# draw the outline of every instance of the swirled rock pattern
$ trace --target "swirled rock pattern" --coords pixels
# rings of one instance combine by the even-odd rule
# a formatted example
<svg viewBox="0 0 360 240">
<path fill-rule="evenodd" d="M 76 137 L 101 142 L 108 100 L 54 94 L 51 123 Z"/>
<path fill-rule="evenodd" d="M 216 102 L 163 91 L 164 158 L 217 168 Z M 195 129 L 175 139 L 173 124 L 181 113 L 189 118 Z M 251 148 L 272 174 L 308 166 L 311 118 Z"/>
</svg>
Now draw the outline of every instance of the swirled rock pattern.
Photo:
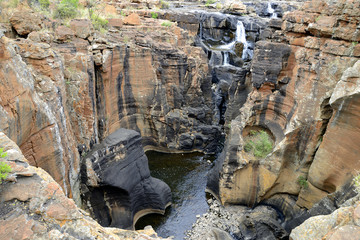
<svg viewBox="0 0 360 240">
<path fill-rule="evenodd" d="M 0 191 L 0 238 L 3 239 L 88 239 L 110 239 L 114 240 L 149 239 L 160 239 L 150 227 L 138 232 L 112 228 L 106 228 L 101 226 L 85 212 L 77 207 L 74 201 L 66 197 L 60 185 L 46 172 L 43 169 L 31 166 L 22 154 L 20 148 L 3 133 L 0 131 L 0 145 L 8 155 L 3 160 L 12 167 L 12 171 L 6 180 L 1 184 Z"/>
<path fill-rule="evenodd" d="M 223 203 L 243 204 L 251 206 L 273 199 L 272 204 L 291 216 L 302 207 L 309 209 L 315 204 L 330 193 L 339 192 L 351 183 L 353 177 L 360 168 L 358 160 L 358 122 L 357 109 L 359 105 L 357 99 L 358 85 L 360 36 L 358 26 L 360 22 L 359 1 L 310 1 L 305 3 L 301 9 L 284 15 L 281 32 L 274 20 L 269 23 L 272 30 L 268 33 L 269 40 L 256 42 L 249 81 L 253 87 L 238 115 L 231 122 L 224 153 L 220 158 L 209 182 L 209 191 L 216 192 Z M 271 154 L 261 159 L 255 157 L 245 152 L 244 147 L 249 131 L 263 128 L 274 140 L 274 148 Z M 300 184 L 298 178 L 305 177 L 306 183 Z"/>
<path fill-rule="evenodd" d="M 171 204 L 171 192 L 169 186 L 160 180 L 151 177 L 148 165 L 148 161 L 142 148 L 140 134 L 133 130 L 123 129 L 119 129 L 110 135 L 100 144 L 94 146 L 94 150 L 84 157 L 81 167 L 81 189 L 83 197 L 83 204 L 89 210 L 91 214 L 101 225 L 106 226 L 118 227 L 125 229 L 132 229 L 139 217 L 149 213 L 160 213 L 164 214 L 165 208 Z"/>
</svg>

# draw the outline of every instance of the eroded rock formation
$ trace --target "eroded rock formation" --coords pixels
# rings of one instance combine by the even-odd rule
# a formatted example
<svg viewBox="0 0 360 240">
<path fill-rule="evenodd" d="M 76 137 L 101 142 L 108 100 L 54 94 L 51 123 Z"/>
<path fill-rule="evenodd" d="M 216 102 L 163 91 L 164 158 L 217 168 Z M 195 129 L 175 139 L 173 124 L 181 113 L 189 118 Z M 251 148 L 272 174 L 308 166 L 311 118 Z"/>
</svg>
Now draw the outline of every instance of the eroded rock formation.
<svg viewBox="0 0 360 240">
<path fill-rule="evenodd" d="M 167 206 L 171 204 L 171 191 L 167 184 L 158 179 L 151 177 L 148 165 L 148 160 L 142 148 L 140 134 L 133 130 L 119 129 L 110 135 L 100 145 L 95 145 L 93 150 L 84 157 L 81 166 L 81 190 L 83 197 L 84 205 L 90 212 L 92 216 L 102 225 L 128 229 L 132 229 L 138 218 L 148 213 L 164 213 Z"/>
<path fill-rule="evenodd" d="M 18 146 L 5 135 L 4 133 L 0 132 L 0 144 L 8 154 L 4 161 L 12 167 L 12 171 L 7 180 L 1 184 L 0 191 L 0 238 L 3 239 L 63 239 L 122 239 L 159 239 L 151 227 L 139 232 L 123 230 L 116 228 L 105 228 L 101 226 L 85 212 L 77 207 L 74 201 L 66 197 L 60 185 L 46 172 L 43 169 L 31 166 L 22 154 Z"/>
<path fill-rule="evenodd" d="M 271 31 L 267 33 L 269 40 L 256 42 L 249 80 L 253 87 L 237 116 L 232 121 L 224 152 L 217 164 L 218 171 L 211 175 L 208 188 L 217 194 L 223 203 L 243 204 L 253 206 L 263 202 L 270 203 L 291 216 L 302 207 L 309 209 L 322 198 L 333 192 L 340 191 L 351 182 L 354 175 L 360 168 L 358 160 L 358 139 L 357 106 L 357 87 L 359 67 L 360 32 L 358 26 L 360 22 L 359 1 L 312 1 L 304 4 L 301 10 L 285 14 L 280 32 L 278 20 L 270 20 Z M 254 129 L 265 129 L 275 142 L 273 152 L 266 157 L 259 159 L 244 151 L 244 145 L 249 132 Z M 301 175 L 307 180 L 307 184 L 301 185 L 298 180 Z"/>
</svg>

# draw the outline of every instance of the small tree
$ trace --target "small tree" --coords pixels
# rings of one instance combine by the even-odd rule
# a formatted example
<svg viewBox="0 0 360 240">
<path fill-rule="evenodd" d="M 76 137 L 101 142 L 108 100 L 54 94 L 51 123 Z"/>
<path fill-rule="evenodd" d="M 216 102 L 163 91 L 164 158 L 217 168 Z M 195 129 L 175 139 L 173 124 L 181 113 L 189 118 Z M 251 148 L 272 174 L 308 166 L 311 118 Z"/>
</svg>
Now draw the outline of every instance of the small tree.
<svg viewBox="0 0 360 240">
<path fill-rule="evenodd" d="M 307 188 L 309 187 L 307 179 L 303 176 L 299 176 L 298 181 L 297 181 L 300 186 L 305 189 L 309 189 Z"/>
<path fill-rule="evenodd" d="M 77 16 L 78 12 L 79 0 L 62 0 L 57 6 L 55 12 L 55 18 L 65 19 L 68 18 L 74 18 Z"/>
<path fill-rule="evenodd" d="M 6 179 L 7 175 L 12 171 L 11 167 L 2 160 L 0 160 L 0 183 L 2 183 L 2 180 Z M 5 152 L 3 152 L 3 148 L 0 148 L 0 157 L 1 159 L 7 156 L 7 153 Z"/>
<path fill-rule="evenodd" d="M 263 130 L 257 131 L 252 130 L 251 132 L 250 130 L 250 136 L 248 140 L 246 142 L 244 148 L 245 151 L 253 154 L 255 157 L 259 158 L 263 158 L 271 152 L 273 147 L 273 144 L 271 139 L 267 132 Z"/>
</svg>

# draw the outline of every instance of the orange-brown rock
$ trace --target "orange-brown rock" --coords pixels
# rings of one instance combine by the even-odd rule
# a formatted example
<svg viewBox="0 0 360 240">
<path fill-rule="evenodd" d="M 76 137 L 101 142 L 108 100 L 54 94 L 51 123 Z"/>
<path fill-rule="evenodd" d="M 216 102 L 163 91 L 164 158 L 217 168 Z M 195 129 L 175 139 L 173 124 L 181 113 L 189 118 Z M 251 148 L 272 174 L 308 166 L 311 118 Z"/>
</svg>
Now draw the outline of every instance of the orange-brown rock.
<svg viewBox="0 0 360 240">
<path fill-rule="evenodd" d="M 64 42 L 70 41 L 74 38 L 75 34 L 74 31 L 69 28 L 61 25 L 57 27 L 55 31 L 55 40 L 61 43 Z"/>
<path fill-rule="evenodd" d="M 20 11 L 15 11 L 10 19 L 11 24 L 19 35 L 26 36 L 30 33 L 34 31 L 38 31 L 42 29 L 43 26 L 42 17 L 36 13 L 30 10 L 24 10 Z"/>
<path fill-rule="evenodd" d="M 2 37 L 0 41 L 0 55 L 1 61 L 0 65 L 1 97 L 1 129 L 20 146 L 31 163 L 36 166 L 41 166 L 47 171 L 64 187 L 66 194 L 71 194 L 71 188 L 74 186 L 79 164 L 79 158 L 77 154 L 77 150 L 73 140 L 72 132 L 66 111 L 64 110 L 65 102 L 65 87 L 64 78 L 61 66 L 61 61 L 47 43 L 38 43 L 23 39 L 17 42 L 16 47 L 13 42 L 5 37 Z"/>
<path fill-rule="evenodd" d="M 141 20 L 138 14 L 134 13 L 131 14 L 123 19 L 123 23 L 126 25 L 135 25 L 133 26 L 141 25 Z"/>
<path fill-rule="evenodd" d="M 121 28 L 123 26 L 123 22 L 122 19 L 114 18 L 112 18 L 108 20 L 109 22 L 108 21 L 109 26 L 117 28 Z"/>
<path fill-rule="evenodd" d="M 188 41 L 186 32 L 174 26 L 170 29 L 158 26 L 144 26 L 157 31 L 151 31 L 145 36 L 134 31 L 132 27 L 124 28 L 123 33 L 130 39 L 135 39 L 131 43 L 118 45 L 112 48 L 105 49 L 101 52 L 103 61 L 97 77 L 99 129 L 100 139 L 104 138 L 119 128 L 128 128 L 137 130 L 141 133 L 145 147 L 166 151 L 188 150 L 197 149 L 201 151 L 213 152 L 217 142 L 216 138 L 220 133 L 218 126 L 211 126 L 212 110 L 210 87 L 207 77 L 208 70 L 205 56 L 200 48 L 187 46 Z M 118 39 L 119 35 L 113 34 L 112 39 Z"/>
</svg>

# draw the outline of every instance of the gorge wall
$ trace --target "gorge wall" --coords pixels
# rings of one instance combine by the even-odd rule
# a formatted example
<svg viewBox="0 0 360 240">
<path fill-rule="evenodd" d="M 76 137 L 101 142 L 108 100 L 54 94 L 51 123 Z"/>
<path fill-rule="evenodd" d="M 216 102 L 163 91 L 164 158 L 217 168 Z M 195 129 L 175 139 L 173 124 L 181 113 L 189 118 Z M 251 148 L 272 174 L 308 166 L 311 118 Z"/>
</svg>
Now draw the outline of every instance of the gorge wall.
<svg viewBox="0 0 360 240">
<path fill-rule="evenodd" d="M 246 80 L 252 87 L 245 103 L 240 108 L 238 115 L 228 119 L 230 128 L 224 150 L 209 180 L 209 190 L 216 193 L 223 204 L 242 204 L 254 206 L 260 203 L 266 203 L 277 207 L 290 218 L 302 211 L 301 208 L 309 209 L 323 198 L 335 192 L 340 192 L 342 196 L 351 194 L 348 188 L 360 167 L 358 160 L 358 139 L 357 92 L 357 85 L 359 80 L 360 34 L 359 26 L 360 20 L 359 1 L 311 1 L 305 3 L 301 9 L 285 14 L 282 21 L 275 19 L 270 20 L 269 24 L 271 31 L 267 30 L 268 40 L 256 42 L 251 68 Z M 251 130 L 264 129 L 273 139 L 275 144 L 272 153 L 261 160 L 245 152 L 244 147 Z M 299 183 L 299 177 L 304 177 L 308 185 L 304 186 Z M 235 94 L 234 99 L 242 97 Z"/>
<path fill-rule="evenodd" d="M 13 13 L 9 24 L 2 25 L 5 30 L 1 33 L 1 113 L 0 129 L 18 144 L 32 165 L 41 167 L 51 174 L 64 189 L 65 193 L 80 202 L 78 177 L 81 156 L 120 127 L 134 129 L 142 134 L 144 147 L 165 151 L 194 151 L 215 152 L 221 135 L 220 127 L 213 123 L 213 109 L 211 85 L 208 79 L 208 69 L 206 57 L 200 48 L 189 45 L 194 40 L 183 30 L 175 26 L 170 28 L 161 26 L 161 22 L 148 18 L 141 19 L 141 25 L 132 22 L 122 26 L 122 20 L 118 19 L 117 27 L 121 26 L 121 30 L 113 28 L 103 37 L 95 32 L 89 20 L 72 20 L 68 27 L 39 15 L 26 7 Z M 17 34 L 17 39 L 7 38 Z M 47 30 L 39 31 L 40 27 Z"/>
<path fill-rule="evenodd" d="M 109 21 L 110 29 L 105 35 L 95 31 L 89 19 L 71 20 L 67 26 L 38 14 L 25 5 L 12 12 L 8 23 L 0 23 L 0 130 L 18 145 L 30 165 L 42 168 L 53 177 L 63 190 L 64 194 L 91 212 L 92 216 L 104 225 L 131 227 L 143 210 L 152 209 L 162 212 L 169 202 L 169 191 L 166 185 L 150 176 L 140 141 L 146 150 L 155 150 L 167 152 L 183 152 L 198 151 L 213 154 L 221 149 L 224 128 L 227 135 L 224 149 L 209 177 L 208 189 L 225 204 L 240 204 L 250 206 L 264 204 L 276 207 L 290 220 L 314 206 L 322 206 L 321 198 L 328 197 L 336 207 L 353 194 L 350 187 L 353 177 L 360 170 L 358 140 L 358 119 L 360 67 L 360 6 L 358 1 L 315 1 L 305 2 L 301 9 L 284 14 L 284 11 L 296 9 L 292 4 L 279 0 L 274 11 L 284 19 L 261 19 L 255 14 L 269 16 L 264 3 L 248 3 L 222 10 L 233 15 L 200 12 L 159 11 L 157 19 L 152 19 L 150 10 L 139 10 Z M 274 141 L 273 151 L 265 158 L 259 159 L 244 151 L 244 145 L 252 130 L 264 129 Z M 229 52 L 229 64 L 225 64 L 225 53 L 206 44 L 210 42 L 228 43 L 235 39 L 239 20 L 244 26 L 250 54 L 247 59 L 241 59 L 245 43 L 238 45 L 237 52 Z M 123 171 L 135 171 L 137 178 L 115 182 L 108 177 L 113 176 L 114 166 Z M 141 134 L 120 140 L 114 145 L 108 144 L 120 128 L 132 129 Z M 115 11 L 126 8 L 121 4 L 129 4 L 134 7 L 152 8 L 156 1 L 133 1 L 126 3 L 114 2 Z M 148 202 L 136 202 L 138 195 L 143 199 L 149 196 L 145 192 L 156 195 Z M 4 199 L 5 205 L 16 199 L 27 202 L 18 196 Z M 93 206 L 101 206 L 106 214 L 101 215 Z M 170 26 L 161 25 L 167 20 L 177 21 Z M 306 180 L 307 186 L 299 184 L 299 176 Z M 78 213 L 76 209 L 76 219 L 86 218 Z M 98 169 L 108 169 L 109 176 Z M 117 197 L 111 193 L 122 192 Z M 66 203 L 75 209 L 74 203 Z"/>
<path fill-rule="evenodd" d="M 199 47 L 191 46 L 195 39 L 177 26 L 161 26 L 162 21 L 149 18 L 140 18 L 135 14 L 110 21 L 110 29 L 105 35 L 95 31 L 91 22 L 85 19 L 72 19 L 67 27 L 59 21 L 50 19 L 35 12 L 25 4 L 8 13 L 3 8 L 1 13 L 9 14 L 9 22 L 1 23 L 0 42 L 0 108 L 1 112 L 0 129 L 17 144 L 31 165 L 43 169 L 50 174 L 63 189 L 64 193 L 85 209 L 104 226 L 131 228 L 138 218 L 147 213 L 153 212 L 162 213 L 171 202 L 170 190 L 166 184 L 150 176 L 146 158 L 142 148 L 170 152 L 201 151 L 211 153 L 217 151 L 219 141 L 222 137 L 221 128 L 213 120 L 214 108 L 206 56 Z M 135 129 L 143 137 L 130 135 L 124 130 L 116 134 L 119 128 Z M 120 136 L 118 144 L 113 143 L 114 134 Z M 129 135 L 131 139 L 121 139 Z"/>
</svg>

